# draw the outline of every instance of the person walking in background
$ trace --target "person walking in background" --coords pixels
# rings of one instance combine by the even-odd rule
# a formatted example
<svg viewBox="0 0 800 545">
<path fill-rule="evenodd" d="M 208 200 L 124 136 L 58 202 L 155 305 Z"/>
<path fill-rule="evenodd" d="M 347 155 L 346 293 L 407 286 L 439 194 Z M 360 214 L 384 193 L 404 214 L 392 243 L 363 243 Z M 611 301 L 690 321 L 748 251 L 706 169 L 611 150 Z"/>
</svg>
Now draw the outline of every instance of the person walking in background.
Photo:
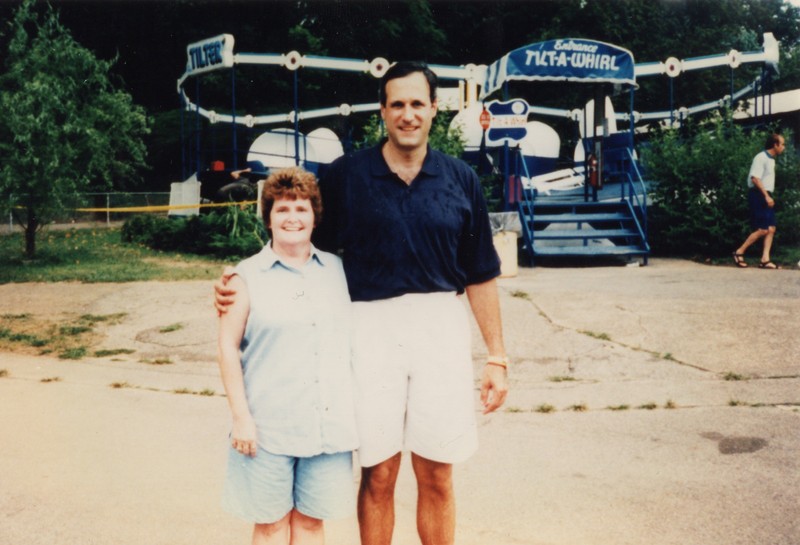
<svg viewBox="0 0 800 545">
<path fill-rule="evenodd" d="M 751 226 L 754 230 L 733 254 L 733 259 L 736 265 L 741 268 L 749 267 L 744 258 L 745 253 L 750 246 L 763 238 L 763 247 L 759 268 L 768 269 L 776 269 L 781 268 L 771 261 L 770 253 L 776 229 L 775 202 L 772 195 L 775 184 L 775 158 L 785 151 L 785 141 L 783 136 L 776 134 L 770 134 L 767 138 L 764 151 L 760 152 L 753 160 L 747 179 L 748 189 L 748 200 Z"/>
<path fill-rule="evenodd" d="M 223 498 L 224 509 L 254 524 L 252 545 L 323 545 L 324 537 L 323 520 L 348 517 L 356 511 L 352 453 L 358 444 L 353 402 L 350 337 L 350 302 L 343 269 L 339 257 L 316 249 L 311 242 L 312 230 L 321 217 L 321 199 L 314 175 L 295 167 L 274 173 L 266 181 L 261 198 L 263 217 L 272 240 L 260 253 L 239 263 L 228 283 L 237 291 L 227 311 L 219 316 L 219 365 L 232 416 L 231 446 Z"/>
<path fill-rule="evenodd" d="M 437 77 L 424 63 L 398 62 L 387 71 L 380 81 L 380 109 L 388 137 L 377 146 L 337 158 L 320 182 L 327 215 L 315 234 L 315 244 L 330 251 L 341 251 L 354 310 L 353 366 L 359 439 L 358 459 L 362 467 L 358 512 L 362 545 L 389 545 L 394 529 L 394 491 L 403 451 L 411 451 L 411 464 L 418 484 L 417 529 L 423 545 L 449 545 L 455 541 L 455 501 L 451 464 L 466 460 L 478 448 L 469 320 L 458 295 L 465 292 L 489 353 L 482 371 L 480 397 L 485 414 L 503 405 L 507 392 L 507 360 L 503 340 L 496 280 L 501 265 L 493 246 L 488 213 L 477 174 L 463 162 L 432 149 L 428 144 L 432 122 L 437 112 Z M 223 313 L 230 289 L 223 278 L 215 284 L 217 309 Z"/>
</svg>

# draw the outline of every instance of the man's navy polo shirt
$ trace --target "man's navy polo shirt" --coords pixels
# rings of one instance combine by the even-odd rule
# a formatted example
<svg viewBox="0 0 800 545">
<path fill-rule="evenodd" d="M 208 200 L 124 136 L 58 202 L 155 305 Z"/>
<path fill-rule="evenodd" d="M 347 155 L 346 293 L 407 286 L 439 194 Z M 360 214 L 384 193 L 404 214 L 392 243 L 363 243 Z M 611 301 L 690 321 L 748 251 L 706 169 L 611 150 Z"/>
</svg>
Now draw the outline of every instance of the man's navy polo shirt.
<svg viewBox="0 0 800 545">
<path fill-rule="evenodd" d="M 334 252 L 341 249 L 350 294 L 353 301 L 367 301 L 391 298 L 409 293 L 425 293 L 449 291 L 463 292 L 467 285 L 488 281 L 500 275 L 500 263 L 493 245 L 491 229 L 482 189 L 475 173 L 467 164 L 428 147 L 421 171 L 411 184 L 407 184 L 389 169 L 379 146 L 340 157 L 331 165 L 320 183 L 324 207 L 322 223 L 315 228 L 314 241 L 319 248 Z"/>
</svg>

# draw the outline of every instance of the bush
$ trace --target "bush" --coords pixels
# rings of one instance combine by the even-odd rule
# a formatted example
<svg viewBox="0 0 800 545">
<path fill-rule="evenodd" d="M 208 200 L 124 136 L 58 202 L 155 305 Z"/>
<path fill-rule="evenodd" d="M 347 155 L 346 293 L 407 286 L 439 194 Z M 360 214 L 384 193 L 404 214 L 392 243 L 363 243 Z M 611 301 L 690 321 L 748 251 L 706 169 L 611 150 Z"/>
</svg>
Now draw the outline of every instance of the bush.
<svg viewBox="0 0 800 545">
<path fill-rule="evenodd" d="M 753 157 L 762 150 L 767 131 L 748 132 L 730 123 L 727 116 L 723 113 L 700 125 L 685 127 L 680 130 L 667 130 L 654 136 L 641 156 L 649 177 L 657 182 L 652 194 L 653 205 L 649 208 L 649 237 L 654 253 L 661 255 L 700 257 L 727 256 L 750 232 L 746 180 Z M 787 150 L 777 161 L 775 198 L 778 227 L 775 244 L 797 245 L 800 240 L 800 187 L 797 152 L 790 146 L 791 136 L 786 134 Z"/>
<path fill-rule="evenodd" d="M 159 250 L 211 255 L 222 258 L 239 259 L 255 254 L 260 250 L 268 239 L 268 235 L 263 223 L 257 216 L 253 206 L 243 209 L 238 206 L 229 206 L 223 212 L 216 211 L 198 216 L 173 218 L 160 217 L 149 215 L 133 216 L 124 223 L 121 233 L 123 242 L 138 244 Z"/>
</svg>

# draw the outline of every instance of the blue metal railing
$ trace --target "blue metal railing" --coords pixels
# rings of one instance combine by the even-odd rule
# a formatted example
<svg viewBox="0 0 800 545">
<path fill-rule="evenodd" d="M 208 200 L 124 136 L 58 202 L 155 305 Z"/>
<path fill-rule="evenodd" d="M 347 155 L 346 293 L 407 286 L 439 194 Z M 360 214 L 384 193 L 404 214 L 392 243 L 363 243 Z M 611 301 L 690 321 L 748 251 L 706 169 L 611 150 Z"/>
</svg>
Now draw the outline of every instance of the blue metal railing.
<svg viewBox="0 0 800 545">
<path fill-rule="evenodd" d="M 618 163 L 619 171 L 608 172 L 609 177 L 616 177 L 620 183 L 620 201 L 625 203 L 636 234 L 641 242 L 643 251 L 649 252 L 650 248 L 647 238 L 647 193 L 646 186 L 631 149 L 625 147 L 624 159 Z M 523 188 L 517 204 L 524 241 L 533 260 L 535 202 L 538 197 L 538 191 L 532 187 L 527 189 Z M 527 167 L 524 161 L 520 161 L 520 155 L 518 152 L 516 172 L 523 171 L 526 178 L 530 179 Z"/>
<path fill-rule="evenodd" d="M 628 185 L 631 193 L 632 199 L 635 199 L 641 218 L 641 226 L 638 221 L 637 219 L 637 225 L 640 231 L 645 248 L 649 251 L 649 244 L 646 237 L 647 229 L 647 190 L 642 176 L 631 149 L 627 149 L 631 168 L 628 174 Z M 635 178 L 631 176 L 631 171 L 635 176 Z"/>
<path fill-rule="evenodd" d="M 622 183 L 620 183 L 620 197 L 621 201 L 626 202 L 637 230 L 641 238 L 645 249 L 649 252 L 650 248 L 647 239 L 647 191 L 636 161 L 630 149 L 626 149 L 628 157 L 626 162 L 630 167 L 621 172 L 613 173 L 622 177 Z"/>
<path fill-rule="evenodd" d="M 532 228 L 534 216 L 534 208 L 533 204 L 536 197 L 536 189 L 532 187 L 527 190 L 520 182 L 520 193 L 517 205 L 524 242 L 529 251 L 532 261 L 533 255 L 533 239 Z M 516 150 L 516 166 L 515 171 L 519 172 L 519 164 L 521 163 L 524 174 L 527 179 L 531 178 L 525 161 L 521 159 L 522 155 L 519 149 Z"/>
</svg>

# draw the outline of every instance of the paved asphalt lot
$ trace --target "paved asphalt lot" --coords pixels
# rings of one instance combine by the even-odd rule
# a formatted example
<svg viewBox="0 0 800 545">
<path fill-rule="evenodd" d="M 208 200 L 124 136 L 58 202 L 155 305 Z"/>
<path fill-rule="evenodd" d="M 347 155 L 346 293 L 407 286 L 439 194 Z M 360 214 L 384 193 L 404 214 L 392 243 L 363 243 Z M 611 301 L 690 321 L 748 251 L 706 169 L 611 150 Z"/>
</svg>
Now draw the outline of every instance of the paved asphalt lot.
<svg viewBox="0 0 800 545">
<path fill-rule="evenodd" d="M 800 270 L 769 271 L 706 266 L 683 261 L 652 259 L 647 267 L 532 268 L 500 281 L 506 339 L 513 364 L 509 397 L 504 411 L 480 418 L 481 449 L 471 460 L 456 467 L 459 545 L 798 545 L 800 534 Z M 220 511 L 219 504 L 228 422 L 227 408 L 214 361 L 215 318 L 210 308 L 210 284 L 201 282 L 108 285 L 42 284 L 0 285 L 0 313 L 128 313 L 122 324 L 108 327 L 104 346 L 136 348 L 134 355 L 73 361 L 0 353 L 0 435 L 0 544 L 121 545 L 239 544 L 249 542 L 250 527 Z M 415 488 L 408 466 L 403 466 L 397 492 L 396 545 L 418 544 L 414 527 Z M 358 542 L 355 518 L 328 524 L 328 545 L 352 545 Z M 173 364 L 154 367 L 140 360 L 168 356 Z M 474 333 L 476 371 L 484 354 Z M 178 321 L 183 328 L 168 334 L 160 330 Z"/>
</svg>

